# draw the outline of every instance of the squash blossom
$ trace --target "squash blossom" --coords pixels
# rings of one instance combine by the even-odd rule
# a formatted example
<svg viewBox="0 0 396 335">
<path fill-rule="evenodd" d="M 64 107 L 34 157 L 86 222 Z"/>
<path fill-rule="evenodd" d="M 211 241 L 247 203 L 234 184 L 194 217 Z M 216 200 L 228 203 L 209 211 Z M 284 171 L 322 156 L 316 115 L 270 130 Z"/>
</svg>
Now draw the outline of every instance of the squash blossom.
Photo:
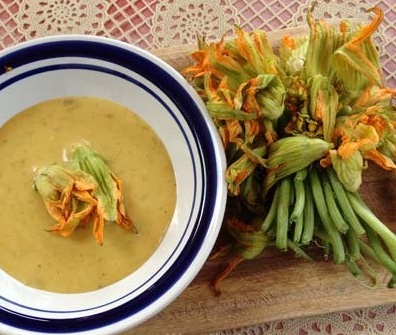
<svg viewBox="0 0 396 335">
<path fill-rule="evenodd" d="M 396 96 L 395 90 L 384 86 L 382 76 L 378 53 L 371 36 L 376 30 L 382 19 L 382 12 L 377 8 L 369 9 L 376 15 L 370 24 L 365 26 L 353 25 L 346 21 L 342 21 L 339 27 L 332 26 L 321 20 L 315 21 L 310 13 L 307 17 L 310 30 L 310 37 L 296 38 L 285 36 L 280 47 L 281 64 L 285 66 L 290 63 L 290 58 L 298 56 L 300 61 L 306 62 L 296 71 L 288 66 L 283 79 L 287 91 L 285 112 L 290 114 L 285 132 L 291 135 L 303 134 L 309 137 L 322 138 L 326 141 L 333 143 L 334 147 L 320 162 L 324 168 L 332 164 L 344 186 L 351 191 L 356 191 L 361 184 L 361 175 L 365 166 L 364 160 L 373 161 L 385 169 L 395 169 L 395 164 L 391 154 L 394 129 L 394 109 L 389 102 Z M 306 49 L 306 55 L 301 54 Z"/>
<path fill-rule="evenodd" d="M 183 71 L 202 98 L 219 131 L 226 153 L 228 165 L 225 178 L 228 184 L 229 198 L 233 197 L 231 215 L 225 225 L 234 242 L 233 247 L 225 249 L 232 252 L 232 259 L 228 266 L 214 281 L 215 291 L 219 293 L 219 282 L 244 259 L 255 258 L 271 245 L 282 251 L 289 249 L 309 260 L 303 249 L 312 242 L 322 245 L 326 257 L 331 255 L 336 264 L 345 263 L 354 275 L 361 273 L 360 263 L 371 273 L 364 256 L 377 261 L 391 272 L 390 288 L 396 285 L 396 235 L 380 222 L 359 197 L 358 191 L 361 184 L 363 171 L 371 161 L 386 170 L 396 170 L 396 108 L 394 102 L 396 90 L 383 84 L 379 54 L 372 37 L 382 20 L 383 14 L 377 7 L 366 10 L 374 14 L 370 23 L 361 25 L 342 20 L 338 26 L 313 18 L 314 3 L 307 16 L 309 34 L 305 36 L 283 36 L 279 48 L 273 51 L 264 31 L 245 32 L 238 26 L 232 39 L 224 38 L 217 43 L 207 44 L 202 36 L 198 40 L 198 50 L 192 54 L 195 63 Z"/>
<path fill-rule="evenodd" d="M 48 230 L 68 238 L 76 228 L 85 226 L 89 223 L 93 223 L 93 235 L 100 246 L 103 242 L 104 224 L 113 222 L 126 230 L 137 232 L 135 227 L 126 213 L 123 202 L 121 181 L 112 172 L 104 159 L 85 144 L 79 144 L 74 147 L 70 154 L 70 160 L 65 164 L 54 164 L 37 169 L 34 180 L 34 187 L 41 196 L 49 214 L 58 222 Z"/>
<path fill-rule="evenodd" d="M 84 226 L 88 222 L 97 202 L 93 194 L 98 187 L 97 183 L 92 176 L 80 170 L 74 171 L 68 169 L 60 165 L 55 164 L 42 167 L 36 171 L 34 181 L 34 186 L 37 191 L 42 197 L 48 212 L 58 223 L 52 226 L 49 230 L 65 237 L 70 236 L 75 229 L 79 226 Z"/>
<path fill-rule="evenodd" d="M 227 158 L 231 163 L 226 175 L 230 194 L 239 195 L 240 184 L 252 174 L 258 165 L 265 166 L 265 161 L 257 155 L 263 156 L 266 151 L 267 144 L 275 141 L 277 137 L 275 126 L 284 109 L 285 88 L 278 74 L 278 68 L 277 59 L 264 32 L 260 31 L 248 33 L 237 27 L 235 39 L 228 40 L 224 38 L 218 43 L 207 44 L 203 37 L 199 37 L 198 43 L 199 49 L 192 55 L 196 63 L 183 71 L 194 83 L 195 88 L 201 95 L 206 104 L 207 109 L 215 122 L 223 141 L 226 150 Z"/>
<path fill-rule="evenodd" d="M 389 170 L 396 170 L 395 157 L 395 149 L 392 144 L 396 135 L 396 130 L 395 111 L 393 106 L 383 107 L 376 105 L 366 109 L 361 112 L 347 116 L 338 117 L 337 126 L 335 132 L 335 140 L 340 143 L 337 150 L 331 153 L 328 159 L 328 163 L 322 162 L 325 167 L 330 163 L 332 164 L 339 177 L 343 182 L 348 190 L 352 192 L 358 190 L 361 183 L 361 174 L 364 167 L 363 159 L 372 161 L 384 169 Z M 356 166 L 357 160 L 360 161 Z"/>
<path fill-rule="evenodd" d="M 389 101 L 396 96 L 394 90 L 383 86 L 379 61 L 379 57 L 371 36 L 377 28 L 382 19 L 382 13 L 377 7 L 371 10 L 377 15 L 370 24 L 351 34 L 351 38 L 340 47 L 336 49 L 332 56 L 334 72 L 336 77 L 342 85 L 343 90 L 339 92 L 340 114 L 336 122 L 336 128 L 333 135 L 333 140 L 338 146 L 337 151 L 331 153 L 327 159 L 322 161 L 323 167 L 332 164 L 339 177 L 349 191 L 357 191 L 361 183 L 361 174 L 364 167 L 363 159 L 370 160 L 376 163 L 384 169 L 396 169 L 393 157 L 384 155 L 384 143 L 389 143 L 388 137 L 392 138 L 395 131 L 394 110 Z"/>
<path fill-rule="evenodd" d="M 221 281 L 242 261 L 248 259 L 253 259 L 259 256 L 265 248 L 269 240 L 267 236 L 260 230 L 255 229 L 252 225 L 245 224 L 242 220 L 233 217 L 227 220 L 226 227 L 231 236 L 235 239 L 235 243 L 226 247 L 221 248 L 217 250 L 211 255 L 211 259 L 215 259 L 220 256 L 225 252 L 232 252 L 232 258 L 228 265 L 215 277 L 212 284 L 216 295 L 221 295 L 220 285 Z"/>
</svg>

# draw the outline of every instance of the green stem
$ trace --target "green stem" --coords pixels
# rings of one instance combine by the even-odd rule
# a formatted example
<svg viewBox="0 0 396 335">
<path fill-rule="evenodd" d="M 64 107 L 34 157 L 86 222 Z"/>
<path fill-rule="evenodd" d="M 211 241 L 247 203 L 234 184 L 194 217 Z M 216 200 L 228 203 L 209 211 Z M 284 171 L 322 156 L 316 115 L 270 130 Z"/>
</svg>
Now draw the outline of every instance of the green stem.
<svg viewBox="0 0 396 335">
<path fill-rule="evenodd" d="M 366 230 L 367 236 L 370 244 L 374 253 L 377 257 L 380 264 L 381 264 L 386 268 L 394 275 L 396 275 L 396 263 L 386 252 L 382 246 L 377 234 L 372 228 L 367 225 Z"/>
<path fill-rule="evenodd" d="M 352 275 L 356 277 L 360 275 L 361 273 L 361 271 L 359 267 L 356 262 L 356 261 L 349 257 L 346 257 L 345 263 L 347 267 L 352 274 Z"/>
<path fill-rule="evenodd" d="M 284 178 L 280 181 L 279 190 L 279 197 L 277 213 L 276 221 L 277 225 L 276 236 L 276 245 L 278 249 L 283 250 L 287 250 L 288 229 L 289 223 L 289 205 L 291 192 L 291 182 L 290 178 Z"/>
<path fill-rule="evenodd" d="M 307 254 L 295 243 L 289 239 L 288 238 L 287 244 L 290 249 L 294 251 L 297 256 L 304 258 L 304 259 L 309 261 L 313 261 L 313 259 Z"/>
<path fill-rule="evenodd" d="M 275 220 L 277 213 L 279 200 L 280 192 L 279 187 L 276 187 L 271 204 L 270 208 L 261 226 L 261 229 L 264 233 L 268 231 L 272 225 Z"/>
<path fill-rule="evenodd" d="M 359 260 L 358 260 L 365 272 L 371 279 L 373 283 L 373 286 L 377 286 L 378 279 L 378 275 L 375 271 L 366 260 L 363 256 L 369 257 L 370 258 L 376 262 L 376 263 L 381 264 L 378 258 L 375 254 L 371 247 L 369 246 L 361 240 L 359 238 L 358 242 L 360 251 L 361 251 L 361 256 Z"/>
<path fill-rule="evenodd" d="M 311 242 L 312 239 L 314 234 L 315 212 L 314 204 L 312 194 L 310 187 L 308 183 L 305 183 L 304 188 L 305 186 L 305 204 L 303 214 L 304 222 L 303 233 L 302 231 L 301 242 L 302 244 L 307 245 Z"/>
<path fill-rule="evenodd" d="M 326 170 L 331 185 L 334 191 L 334 194 L 340 207 L 342 211 L 342 214 L 349 226 L 355 231 L 358 236 L 361 236 L 365 234 L 365 232 L 349 201 L 346 192 L 347 192 L 342 184 L 339 180 L 333 168 L 329 166 Z"/>
<path fill-rule="evenodd" d="M 348 226 L 340 212 L 335 199 L 335 195 L 333 191 L 332 187 L 326 174 L 322 173 L 321 176 L 321 180 L 323 185 L 323 189 L 326 203 L 327 205 L 327 209 L 334 224 L 339 231 L 344 235 L 348 230 Z"/>
<path fill-rule="evenodd" d="M 358 216 L 377 234 L 381 237 L 388 248 L 391 255 L 394 261 L 396 261 L 396 235 L 385 225 L 378 219 L 375 215 L 365 204 L 357 193 L 346 192 L 347 196 L 351 205 Z"/>
<path fill-rule="evenodd" d="M 375 261 L 375 262 L 380 263 L 380 261 L 374 252 L 371 247 L 361 240 L 359 240 L 359 247 L 363 255 L 369 257 Z"/>
<path fill-rule="evenodd" d="M 351 260 L 355 261 L 361 258 L 360 248 L 359 244 L 359 240 L 355 232 L 351 229 L 349 229 L 346 234 L 346 240 L 348 248 L 348 252 L 351 259 Z"/>
<path fill-rule="evenodd" d="M 345 261 L 345 252 L 342 240 L 339 232 L 336 228 L 329 214 L 322 187 L 318 173 L 314 167 L 309 173 L 309 178 L 313 197 L 316 208 L 322 223 L 329 237 L 329 240 L 331 244 L 333 249 L 334 261 L 337 265 Z"/>
<path fill-rule="evenodd" d="M 302 234 L 304 227 L 304 218 L 303 213 L 297 217 L 295 221 L 294 230 L 293 241 L 296 243 L 300 243 Z"/>
<path fill-rule="evenodd" d="M 396 275 L 392 275 L 392 276 L 387 285 L 389 289 L 390 288 L 395 288 L 396 286 Z"/>
<path fill-rule="evenodd" d="M 293 210 L 290 216 L 290 221 L 291 223 L 296 222 L 301 215 L 302 215 L 305 203 L 305 194 L 304 181 L 307 175 L 307 171 L 308 170 L 304 169 L 299 171 L 294 175 L 293 181 L 294 191 L 295 191 L 294 198 L 295 198 Z"/>
<path fill-rule="evenodd" d="M 320 229 L 315 229 L 315 237 L 319 238 L 320 239 L 320 243 L 321 244 L 317 243 L 324 251 L 324 256 L 326 260 L 329 257 L 331 248 L 331 243 L 329 242 L 329 238 L 328 234 L 324 231 Z"/>
</svg>

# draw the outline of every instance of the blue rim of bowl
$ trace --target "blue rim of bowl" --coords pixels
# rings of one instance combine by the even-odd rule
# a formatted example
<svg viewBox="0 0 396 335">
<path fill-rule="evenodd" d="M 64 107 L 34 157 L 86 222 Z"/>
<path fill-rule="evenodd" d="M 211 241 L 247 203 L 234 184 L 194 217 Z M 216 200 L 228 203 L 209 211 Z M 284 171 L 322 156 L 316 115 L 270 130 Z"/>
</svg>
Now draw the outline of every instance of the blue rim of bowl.
<svg viewBox="0 0 396 335">
<path fill-rule="evenodd" d="M 25 47 L 10 48 L 10 52 L 0 55 L 0 68 L 4 69 L 8 67 L 15 68 L 30 63 L 47 59 L 65 57 L 74 57 L 91 58 L 115 63 L 138 74 L 152 82 L 171 99 L 185 119 L 192 133 L 199 148 L 202 161 L 202 185 L 205 191 L 200 204 L 200 212 L 194 225 L 191 237 L 181 253 L 164 275 L 143 293 L 119 306 L 107 311 L 79 318 L 60 319 L 46 318 L 37 318 L 16 313 L 0 306 L 0 321 L 8 326 L 33 332 L 44 333 L 75 333 L 88 331 L 112 325 L 127 319 L 145 309 L 160 299 L 177 283 L 201 250 L 215 217 L 221 218 L 225 207 L 224 197 L 217 195 L 220 185 L 217 175 L 223 169 L 224 157 L 219 157 L 219 153 L 213 145 L 213 129 L 208 124 L 208 120 L 203 114 L 202 107 L 191 94 L 183 80 L 176 80 L 177 72 L 161 61 L 154 62 L 150 58 L 146 57 L 147 53 L 133 46 L 99 37 L 82 38 L 77 36 L 61 40 L 54 38 L 44 38 L 41 42 L 25 43 Z M 186 110 L 183 106 L 190 106 Z"/>
</svg>

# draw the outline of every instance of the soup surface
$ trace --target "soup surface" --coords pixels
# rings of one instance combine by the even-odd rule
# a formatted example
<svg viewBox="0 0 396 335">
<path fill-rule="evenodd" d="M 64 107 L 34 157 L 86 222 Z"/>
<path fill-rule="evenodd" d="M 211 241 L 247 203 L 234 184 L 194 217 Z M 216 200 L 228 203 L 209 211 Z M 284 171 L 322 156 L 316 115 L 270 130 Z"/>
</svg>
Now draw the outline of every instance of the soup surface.
<svg viewBox="0 0 396 335">
<path fill-rule="evenodd" d="M 176 189 L 173 167 L 164 145 L 147 123 L 138 116 L 122 106 L 109 101 L 90 97 L 67 97 L 43 102 L 16 115 L 0 128 L 0 233 L 0 267 L 10 275 L 29 286 L 50 291 L 66 293 L 90 291 L 113 283 L 132 273 L 150 257 L 160 242 L 173 215 L 176 199 Z M 45 231 L 56 222 L 48 214 L 41 197 L 33 188 L 33 178 L 35 168 L 61 161 L 64 150 L 82 139 L 91 143 L 92 148 L 108 159 L 110 168 L 123 181 L 123 194 L 126 211 L 139 231 L 137 235 L 122 229 L 114 223 L 105 225 L 103 246 L 98 245 L 92 233 L 92 225 L 78 229 L 68 238 Z"/>
</svg>

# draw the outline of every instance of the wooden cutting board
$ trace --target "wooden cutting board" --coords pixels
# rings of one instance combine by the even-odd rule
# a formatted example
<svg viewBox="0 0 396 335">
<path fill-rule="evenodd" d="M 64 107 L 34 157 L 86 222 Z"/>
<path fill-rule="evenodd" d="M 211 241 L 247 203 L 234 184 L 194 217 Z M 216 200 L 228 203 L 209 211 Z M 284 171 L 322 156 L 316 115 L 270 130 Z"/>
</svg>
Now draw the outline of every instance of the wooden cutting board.
<svg viewBox="0 0 396 335">
<path fill-rule="evenodd" d="M 313 263 L 296 258 L 293 254 L 267 249 L 262 258 L 241 263 L 222 283 L 222 296 L 216 297 L 210 286 L 213 277 L 224 265 L 222 260 L 207 262 L 194 280 L 178 298 L 160 313 L 126 334 L 198 334 L 207 334 L 211 332 L 289 318 L 295 318 L 390 303 L 396 303 L 396 289 L 388 289 L 386 285 L 390 275 L 380 267 L 374 266 L 378 273 L 378 284 L 376 288 L 370 287 L 365 279 L 353 277 L 344 265 L 336 266 L 329 260 L 323 259 L 323 251 L 318 248 L 309 254 L 317 261 Z M 396 233 L 396 174 L 371 166 L 364 174 L 364 183 L 361 189 L 361 194 L 375 214 Z M 189 54 L 196 46 L 181 46 L 153 52 L 178 70 L 185 68 L 191 61 Z M 275 48 L 284 34 L 299 35 L 308 33 L 307 26 L 267 33 Z"/>
<path fill-rule="evenodd" d="M 268 249 L 262 258 L 241 263 L 222 283 L 222 296 L 216 297 L 210 287 L 210 283 L 214 275 L 224 264 L 220 261 L 208 261 L 195 279 L 177 299 L 160 313 L 126 334 L 205 334 L 216 331 L 290 318 L 294 318 L 391 303 L 396 303 L 396 290 L 385 287 L 390 275 L 380 267 L 374 267 L 379 271 L 377 288 L 367 286 L 368 282 L 363 278 L 354 278 L 344 265 L 337 266 L 323 258 L 323 251 L 316 249 L 316 262 L 312 263 L 296 258 L 291 254 Z M 396 174 L 384 171 L 374 166 L 364 173 L 364 184 L 361 190 L 363 196 L 377 216 L 396 233 Z"/>
</svg>

